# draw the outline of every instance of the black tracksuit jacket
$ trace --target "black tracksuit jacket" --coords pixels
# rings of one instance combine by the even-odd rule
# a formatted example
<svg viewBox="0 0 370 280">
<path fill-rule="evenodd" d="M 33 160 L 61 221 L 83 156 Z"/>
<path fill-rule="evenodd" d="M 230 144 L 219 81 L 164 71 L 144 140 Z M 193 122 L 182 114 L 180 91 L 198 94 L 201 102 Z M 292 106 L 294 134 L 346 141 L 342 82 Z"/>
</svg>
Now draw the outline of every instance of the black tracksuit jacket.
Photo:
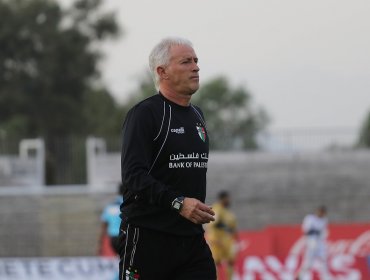
<svg viewBox="0 0 370 280">
<path fill-rule="evenodd" d="M 159 93 L 137 104 L 128 112 L 123 127 L 123 135 L 121 161 L 121 172 L 124 191 L 125 202 L 121 207 L 121 217 L 124 223 L 177 235 L 188 235 L 203 234 L 203 226 L 194 224 L 181 216 L 171 208 L 172 201 L 177 197 L 183 196 L 197 199 L 204 202 L 206 194 L 206 177 L 209 149 L 209 140 L 203 115 L 200 109 L 193 105 L 186 107 L 171 102 Z"/>
</svg>

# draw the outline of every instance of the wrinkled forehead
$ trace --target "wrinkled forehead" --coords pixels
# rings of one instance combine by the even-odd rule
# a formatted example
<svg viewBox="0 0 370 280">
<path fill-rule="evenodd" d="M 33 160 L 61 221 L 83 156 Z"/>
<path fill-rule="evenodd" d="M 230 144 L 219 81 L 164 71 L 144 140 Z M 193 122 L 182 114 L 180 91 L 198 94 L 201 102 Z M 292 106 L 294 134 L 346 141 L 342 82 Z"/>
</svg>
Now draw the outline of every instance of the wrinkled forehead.
<svg viewBox="0 0 370 280">
<path fill-rule="evenodd" d="M 170 57 L 171 61 L 172 59 L 191 58 L 197 58 L 197 56 L 194 50 L 191 46 L 185 45 L 172 45 L 170 49 Z"/>
</svg>

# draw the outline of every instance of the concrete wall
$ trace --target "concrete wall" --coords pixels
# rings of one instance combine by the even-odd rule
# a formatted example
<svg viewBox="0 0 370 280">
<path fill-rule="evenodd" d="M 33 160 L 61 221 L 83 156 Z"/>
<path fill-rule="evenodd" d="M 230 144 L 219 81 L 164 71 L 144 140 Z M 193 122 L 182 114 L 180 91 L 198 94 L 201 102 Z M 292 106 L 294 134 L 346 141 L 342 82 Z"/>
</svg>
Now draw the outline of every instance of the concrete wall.
<svg viewBox="0 0 370 280">
<path fill-rule="evenodd" d="M 91 194 L 85 191 L 80 193 L 70 194 L 22 195 L 0 196 L 0 257 L 14 257 L 21 256 L 25 257 L 40 256 L 92 256 L 98 254 L 100 231 L 100 214 L 105 204 L 109 202 L 114 196 L 113 194 Z"/>
<path fill-rule="evenodd" d="M 325 204 L 329 209 L 330 220 L 334 222 L 345 222 L 370 221 L 370 151 L 348 151 L 346 152 L 333 152 L 302 154 L 293 154 L 287 155 L 255 153 L 215 153 L 211 155 L 208 173 L 208 202 L 214 201 L 217 192 L 222 189 L 228 189 L 233 197 L 233 209 L 236 213 L 241 228 L 250 229 L 260 228 L 272 223 L 281 224 L 300 223 L 304 215 L 313 211 L 319 204 Z"/>
</svg>

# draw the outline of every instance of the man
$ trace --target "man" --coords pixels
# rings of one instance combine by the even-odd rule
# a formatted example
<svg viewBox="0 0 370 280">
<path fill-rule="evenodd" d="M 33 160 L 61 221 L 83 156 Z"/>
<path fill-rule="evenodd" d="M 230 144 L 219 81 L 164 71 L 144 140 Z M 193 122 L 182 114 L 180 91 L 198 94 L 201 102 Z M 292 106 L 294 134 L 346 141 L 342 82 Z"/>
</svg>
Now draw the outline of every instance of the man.
<svg viewBox="0 0 370 280">
<path fill-rule="evenodd" d="M 205 122 L 201 110 L 190 103 L 191 97 L 199 89 L 199 74 L 198 59 L 190 42 L 180 38 L 166 38 L 154 47 L 149 58 L 150 67 L 159 93 L 135 105 L 128 113 L 124 124 L 121 166 L 124 188 L 125 203 L 121 209 L 122 215 L 122 236 L 125 240 L 122 245 L 120 256 L 120 279 L 161 280 L 216 280 L 215 267 L 209 247 L 205 241 L 202 225 L 213 221 L 214 211 L 204 203 L 206 194 L 206 177 L 209 147 L 209 141 Z"/>
<path fill-rule="evenodd" d="M 231 203 L 230 194 L 226 191 L 221 191 L 218 195 L 218 200 L 212 207 L 215 213 L 215 221 L 211 223 L 207 226 L 207 239 L 210 245 L 211 249 L 217 268 L 218 279 L 221 279 L 222 266 L 225 265 L 227 275 L 227 279 L 232 279 L 234 263 L 236 254 L 237 231 L 236 218 L 234 214 L 229 209 Z"/>
<path fill-rule="evenodd" d="M 326 240 L 328 235 L 328 231 L 327 227 L 328 225 L 327 214 L 327 210 L 325 206 L 321 206 L 317 208 L 317 209 L 315 214 L 310 214 L 305 217 L 302 224 L 302 230 L 306 240 L 306 247 L 301 268 L 298 272 L 298 275 L 296 279 L 304 279 L 304 275 L 312 269 L 315 259 L 321 262 L 321 279 L 325 280 L 330 279 L 330 276 L 327 265 Z"/>
<path fill-rule="evenodd" d="M 122 184 L 119 184 L 116 198 L 104 208 L 101 216 L 102 226 L 102 236 L 101 240 L 103 241 L 105 236 L 109 236 L 111 248 L 113 249 L 116 254 L 119 254 L 119 241 L 118 239 L 121 220 L 120 215 L 120 207 L 123 202 L 123 188 Z"/>
</svg>

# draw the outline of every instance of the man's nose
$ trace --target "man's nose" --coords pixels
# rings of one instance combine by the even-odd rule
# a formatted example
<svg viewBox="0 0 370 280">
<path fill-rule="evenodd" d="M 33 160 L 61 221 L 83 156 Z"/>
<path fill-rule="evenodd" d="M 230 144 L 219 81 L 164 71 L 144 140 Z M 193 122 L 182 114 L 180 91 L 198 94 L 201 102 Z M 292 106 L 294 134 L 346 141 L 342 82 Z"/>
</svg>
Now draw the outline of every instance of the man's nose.
<svg viewBox="0 0 370 280">
<path fill-rule="evenodd" d="M 193 64 L 193 71 L 198 72 L 199 72 L 200 69 L 197 63 L 195 61 Z"/>
</svg>

